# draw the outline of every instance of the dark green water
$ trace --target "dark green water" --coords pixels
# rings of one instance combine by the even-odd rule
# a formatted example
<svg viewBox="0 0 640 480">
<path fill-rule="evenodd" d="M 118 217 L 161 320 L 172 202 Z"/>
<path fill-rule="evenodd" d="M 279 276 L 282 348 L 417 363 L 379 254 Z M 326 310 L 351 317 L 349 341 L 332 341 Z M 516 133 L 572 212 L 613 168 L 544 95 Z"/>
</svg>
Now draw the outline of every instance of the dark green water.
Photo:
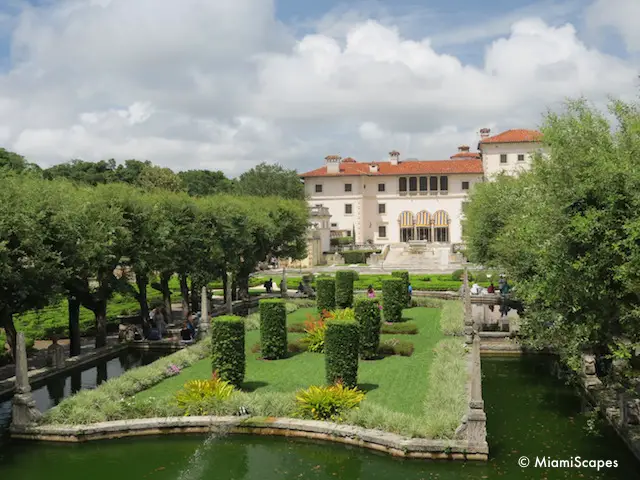
<svg viewBox="0 0 640 480">
<path fill-rule="evenodd" d="M 544 358 L 527 359 L 483 359 L 484 391 L 492 456 L 487 464 L 396 460 L 386 456 L 355 448 L 276 438 L 236 436 L 216 439 L 193 436 L 130 439 L 77 445 L 40 445 L 13 443 L 0 448 L 0 478 L 64 480 L 122 480 L 137 479 L 174 480 L 200 480 L 363 479 L 396 479 L 407 480 L 430 479 L 610 479 L 631 480 L 640 478 L 640 465 L 611 430 L 604 429 L 598 437 L 585 433 L 587 418 L 581 414 L 583 404 L 574 391 L 549 374 L 549 362 Z M 591 460 L 617 460 L 620 466 L 598 471 L 593 468 L 520 468 L 516 462 L 522 455 L 564 459 L 578 456 Z"/>
</svg>

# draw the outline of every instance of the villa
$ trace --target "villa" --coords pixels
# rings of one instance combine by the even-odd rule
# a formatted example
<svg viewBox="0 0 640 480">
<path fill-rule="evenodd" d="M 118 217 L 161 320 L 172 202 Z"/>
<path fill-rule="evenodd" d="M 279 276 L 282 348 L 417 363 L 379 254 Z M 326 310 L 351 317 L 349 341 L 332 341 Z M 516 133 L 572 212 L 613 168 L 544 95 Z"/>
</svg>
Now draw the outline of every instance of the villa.
<svg viewBox="0 0 640 480">
<path fill-rule="evenodd" d="M 456 246 L 462 242 L 462 207 L 472 186 L 476 183 L 489 180 L 499 173 L 514 175 L 531 166 L 531 154 L 542 147 L 540 131 L 522 129 L 510 130 L 491 136 L 488 128 L 481 129 L 477 152 L 471 152 L 469 146 L 463 145 L 447 160 L 402 159 L 398 151 L 391 151 L 387 161 L 361 162 L 349 157 L 343 158 L 335 154 L 325 157 L 325 165 L 317 169 L 301 174 L 312 211 L 312 237 L 309 261 L 310 265 L 322 263 L 318 251 L 326 252 L 330 237 L 350 235 L 354 232 L 357 244 L 373 244 L 380 247 L 388 246 L 400 251 L 422 247 L 423 251 L 438 259 L 440 266 L 455 263 Z"/>
</svg>

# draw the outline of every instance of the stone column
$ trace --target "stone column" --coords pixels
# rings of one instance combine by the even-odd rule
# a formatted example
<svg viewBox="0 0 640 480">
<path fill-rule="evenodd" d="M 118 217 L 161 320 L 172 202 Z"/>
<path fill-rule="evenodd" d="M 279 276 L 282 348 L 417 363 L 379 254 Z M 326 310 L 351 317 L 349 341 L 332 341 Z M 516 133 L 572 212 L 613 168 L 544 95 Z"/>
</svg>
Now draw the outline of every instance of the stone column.
<svg viewBox="0 0 640 480">
<path fill-rule="evenodd" d="M 206 332 L 208 332 L 210 324 L 209 323 L 208 298 L 208 294 L 207 287 L 203 285 L 201 296 L 201 314 L 200 323 L 198 329 L 198 333 L 201 338 L 205 336 Z"/>
<path fill-rule="evenodd" d="M 12 415 L 13 413 L 12 427 L 21 427 L 29 425 L 36 422 L 42 415 L 40 411 L 36 408 L 35 402 L 32 397 L 28 374 L 28 366 L 24 334 L 21 332 L 17 333 L 15 366 L 16 370 L 16 384 L 15 393 L 13 400 Z"/>
<path fill-rule="evenodd" d="M 47 349 L 47 365 L 52 368 L 57 369 L 63 368 L 65 365 L 65 351 L 64 347 L 57 343 L 57 336 L 53 335 L 52 338 L 52 343 Z"/>
<path fill-rule="evenodd" d="M 468 270 L 469 269 L 465 268 L 463 280 L 463 288 L 464 310 L 464 318 L 465 328 L 464 326 L 465 343 L 472 344 L 474 331 L 473 327 L 473 323 L 471 301 L 471 297 L 469 284 L 468 277 Z"/>
<path fill-rule="evenodd" d="M 227 305 L 227 313 L 230 315 L 234 314 L 233 313 L 232 296 L 232 276 L 231 272 L 227 272 Z"/>
</svg>

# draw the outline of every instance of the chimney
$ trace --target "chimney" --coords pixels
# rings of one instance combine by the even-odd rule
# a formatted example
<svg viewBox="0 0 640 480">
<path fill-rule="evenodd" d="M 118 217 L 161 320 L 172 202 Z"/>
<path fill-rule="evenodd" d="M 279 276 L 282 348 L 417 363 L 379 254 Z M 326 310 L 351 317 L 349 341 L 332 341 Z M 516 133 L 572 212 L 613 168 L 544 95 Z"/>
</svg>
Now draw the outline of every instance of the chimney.
<svg viewBox="0 0 640 480">
<path fill-rule="evenodd" d="M 483 139 L 488 138 L 490 135 L 490 128 L 482 128 L 480 131 L 480 137 Z"/>
<path fill-rule="evenodd" d="M 327 173 L 330 174 L 338 174 L 340 171 L 340 165 L 341 157 L 338 155 L 330 155 L 324 158 L 327 166 Z"/>
<path fill-rule="evenodd" d="M 370 169 L 370 173 L 377 173 L 379 170 L 379 168 L 377 164 L 373 164 L 373 163 L 369 165 Z"/>
<path fill-rule="evenodd" d="M 460 153 L 467 153 L 470 151 L 470 147 L 466 145 L 462 145 L 458 147 L 459 154 Z"/>
<path fill-rule="evenodd" d="M 399 161 L 399 157 L 400 153 L 398 151 L 394 150 L 390 152 L 389 153 L 390 159 L 390 163 L 393 165 L 398 165 Z"/>
</svg>

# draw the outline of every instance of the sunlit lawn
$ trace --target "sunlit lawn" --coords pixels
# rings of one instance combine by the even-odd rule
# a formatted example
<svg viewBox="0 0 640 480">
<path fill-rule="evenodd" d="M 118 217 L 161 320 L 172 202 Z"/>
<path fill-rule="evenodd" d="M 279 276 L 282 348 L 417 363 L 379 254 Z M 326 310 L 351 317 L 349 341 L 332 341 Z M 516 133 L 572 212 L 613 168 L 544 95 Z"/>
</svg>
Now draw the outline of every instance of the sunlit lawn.
<svg viewBox="0 0 640 480">
<path fill-rule="evenodd" d="M 421 413 L 428 386 L 428 375 L 433 355 L 433 347 L 443 338 L 439 324 L 440 309 L 424 308 L 406 309 L 403 316 L 416 322 L 420 329 L 418 335 L 383 335 L 383 338 L 402 338 L 414 343 L 415 350 L 411 357 L 392 356 L 377 360 L 360 362 L 359 373 L 359 387 L 369 392 L 367 398 L 396 411 L 408 413 Z M 246 348 L 247 362 L 244 388 L 248 390 L 290 392 L 313 385 L 325 384 L 324 354 L 306 352 L 276 361 L 259 360 L 259 353 L 251 353 L 251 348 L 259 339 L 259 331 L 251 331 L 246 334 Z M 187 381 L 195 379 L 205 379 L 211 377 L 211 364 L 209 359 L 205 359 L 184 370 L 180 375 L 167 379 L 150 389 L 138 394 L 139 397 L 170 397 Z M 288 316 L 288 324 L 304 322 L 308 313 L 314 313 L 316 309 L 299 309 Z M 289 333 L 290 340 L 304 336 L 301 334 Z"/>
</svg>

